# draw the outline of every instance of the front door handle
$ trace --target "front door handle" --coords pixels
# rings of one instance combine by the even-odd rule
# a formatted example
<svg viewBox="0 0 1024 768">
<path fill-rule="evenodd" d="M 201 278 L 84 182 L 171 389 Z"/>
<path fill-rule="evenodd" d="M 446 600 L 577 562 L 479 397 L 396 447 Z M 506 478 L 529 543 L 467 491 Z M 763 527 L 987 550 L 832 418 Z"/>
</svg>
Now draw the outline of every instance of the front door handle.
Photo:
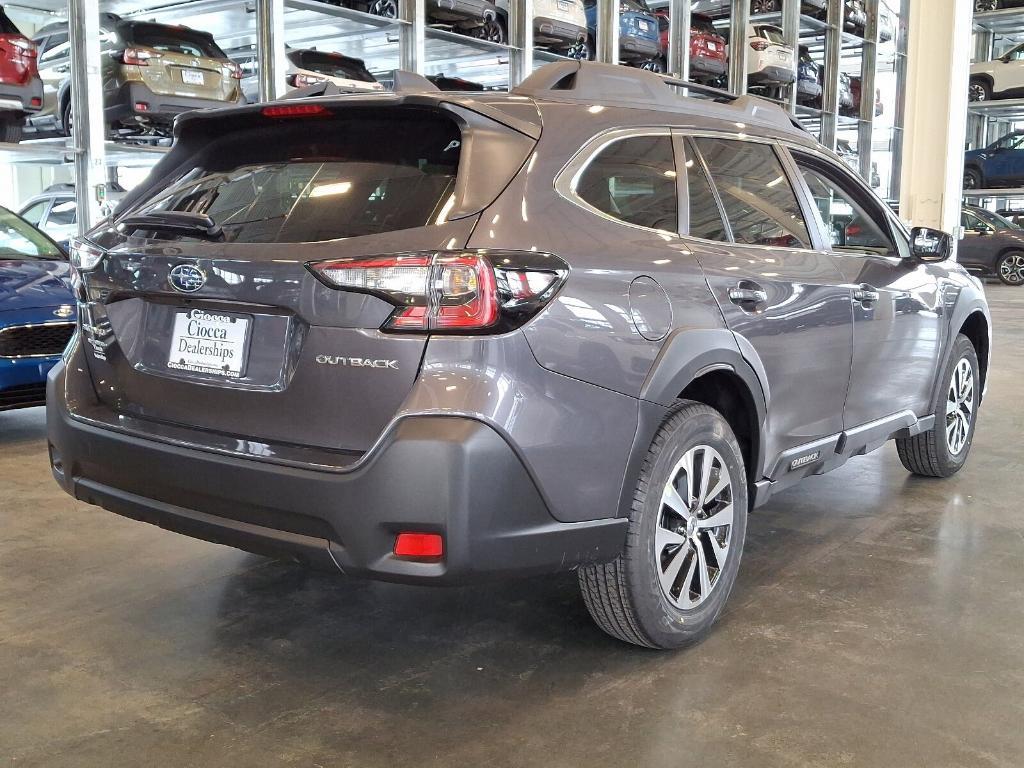
<svg viewBox="0 0 1024 768">
<path fill-rule="evenodd" d="M 855 300 L 866 306 L 869 306 L 878 302 L 880 298 L 880 292 L 871 285 L 863 284 L 855 288 L 853 295 Z"/>
<path fill-rule="evenodd" d="M 737 286 L 730 288 L 728 293 L 730 301 L 744 309 L 749 310 L 755 309 L 759 306 L 766 304 L 768 300 L 768 293 L 759 285 L 750 281 L 742 281 Z"/>
</svg>

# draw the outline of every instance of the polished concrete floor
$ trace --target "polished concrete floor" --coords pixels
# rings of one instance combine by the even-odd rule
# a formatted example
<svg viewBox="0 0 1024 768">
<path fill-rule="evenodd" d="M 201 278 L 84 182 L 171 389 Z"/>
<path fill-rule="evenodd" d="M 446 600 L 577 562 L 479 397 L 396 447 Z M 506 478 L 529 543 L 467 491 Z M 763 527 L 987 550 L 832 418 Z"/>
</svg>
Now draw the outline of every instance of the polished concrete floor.
<svg viewBox="0 0 1024 768">
<path fill-rule="evenodd" d="M 891 446 L 783 494 L 751 518 L 747 549 L 735 593 L 715 632 L 699 647 L 673 654 L 639 650 L 608 639 L 590 624 L 571 576 L 447 591 L 367 583 L 318 574 L 171 534 L 73 501 L 58 491 L 47 470 L 42 409 L 0 415 L 0 765 L 25 766 L 540 766 L 929 766 L 1024 766 L 1024 501 L 1021 451 L 1024 411 L 1024 290 L 989 286 L 997 331 L 994 371 L 967 470 L 948 482 L 914 479 L 903 470 Z"/>
</svg>

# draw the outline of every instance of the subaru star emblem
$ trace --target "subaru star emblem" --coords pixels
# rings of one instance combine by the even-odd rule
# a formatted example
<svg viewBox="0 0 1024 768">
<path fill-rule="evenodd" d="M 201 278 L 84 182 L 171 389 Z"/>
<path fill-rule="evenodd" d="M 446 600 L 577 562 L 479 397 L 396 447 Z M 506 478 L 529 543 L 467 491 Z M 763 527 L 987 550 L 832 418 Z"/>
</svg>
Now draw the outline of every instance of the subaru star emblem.
<svg viewBox="0 0 1024 768">
<path fill-rule="evenodd" d="M 64 319 L 71 317 L 74 313 L 74 308 L 70 305 L 61 305 L 53 311 L 54 316 L 59 318 Z"/>
<path fill-rule="evenodd" d="M 170 284 L 178 291 L 190 293 L 200 290 L 206 284 L 206 275 L 202 270 L 191 264 L 180 264 L 175 266 L 170 270 L 169 277 Z"/>
</svg>

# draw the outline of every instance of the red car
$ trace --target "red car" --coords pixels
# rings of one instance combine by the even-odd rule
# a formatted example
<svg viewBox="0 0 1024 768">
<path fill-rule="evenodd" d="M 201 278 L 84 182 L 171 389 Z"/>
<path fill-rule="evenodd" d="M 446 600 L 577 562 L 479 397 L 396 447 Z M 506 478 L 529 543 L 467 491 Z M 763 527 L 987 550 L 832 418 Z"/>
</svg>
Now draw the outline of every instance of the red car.
<svg viewBox="0 0 1024 768">
<path fill-rule="evenodd" d="M 690 76 L 693 81 L 714 81 L 725 76 L 728 60 L 726 39 L 717 32 L 710 17 L 700 14 L 692 14 L 690 34 Z M 653 12 L 658 18 L 662 51 L 668 51 L 669 15 L 667 9 L 660 9 Z"/>
<path fill-rule="evenodd" d="M 0 142 L 16 142 L 20 140 L 25 116 L 40 109 L 42 105 L 42 84 L 37 67 L 37 51 L 34 43 L 25 37 L 0 6 Z"/>
</svg>

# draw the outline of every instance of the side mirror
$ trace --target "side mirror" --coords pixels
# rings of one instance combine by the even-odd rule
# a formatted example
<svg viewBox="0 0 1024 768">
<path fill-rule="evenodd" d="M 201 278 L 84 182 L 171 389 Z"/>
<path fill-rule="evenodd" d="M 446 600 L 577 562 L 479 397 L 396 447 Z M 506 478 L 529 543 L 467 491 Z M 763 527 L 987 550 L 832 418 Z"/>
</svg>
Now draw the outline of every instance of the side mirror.
<svg viewBox="0 0 1024 768">
<path fill-rule="evenodd" d="M 911 233 L 911 250 L 914 257 L 923 262 L 940 262 L 948 260 L 952 253 L 953 242 L 951 235 L 942 231 L 925 227 L 915 227 Z"/>
</svg>

